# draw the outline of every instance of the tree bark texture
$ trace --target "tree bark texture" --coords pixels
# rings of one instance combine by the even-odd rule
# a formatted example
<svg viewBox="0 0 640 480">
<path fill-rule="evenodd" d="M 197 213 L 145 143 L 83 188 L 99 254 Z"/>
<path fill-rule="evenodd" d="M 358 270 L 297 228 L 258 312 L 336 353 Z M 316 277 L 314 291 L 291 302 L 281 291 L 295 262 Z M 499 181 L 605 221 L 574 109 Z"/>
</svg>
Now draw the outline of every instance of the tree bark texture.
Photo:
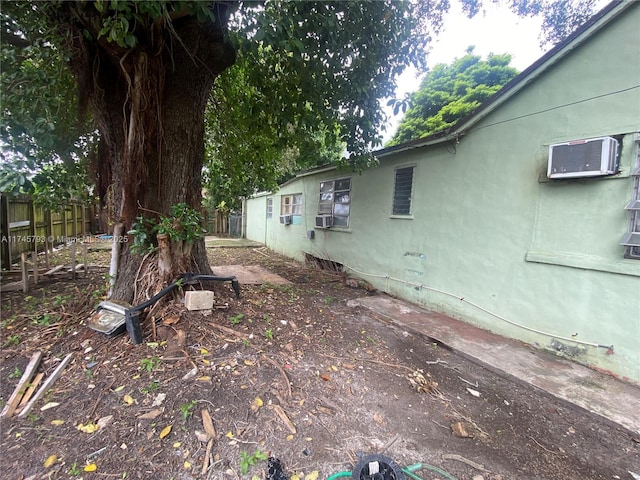
<svg viewBox="0 0 640 480">
<path fill-rule="evenodd" d="M 70 67 L 80 86 L 81 96 L 90 109 L 99 127 L 103 151 L 97 161 L 109 162 L 108 168 L 97 164 L 97 171 L 110 171 L 110 181 L 108 198 L 114 218 L 109 219 L 114 223 L 122 222 L 127 232 L 138 215 L 149 217 L 168 215 L 171 205 L 185 203 L 201 211 L 201 175 L 204 158 L 204 113 L 207 100 L 216 76 L 235 62 L 235 51 L 225 38 L 228 5 L 223 2 L 211 4 L 217 20 L 199 21 L 193 14 L 174 19 L 164 18 L 139 27 L 136 33 L 139 43 L 132 49 L 123 48 L 98 36 L 100 17 L 91 3 L 61 2 L 56 19 L 62 31 L 67 31 L 71 56 Z M 132 302 L 135 282 L 140 272 L 142 257 L 123 247 L 119 261 L 120 267 L 112 295 L 114 299 Z M 199 241 L 191 251 L 190 263 L 194 271 L 210 273 L 203 241 Z"/>
</svg>

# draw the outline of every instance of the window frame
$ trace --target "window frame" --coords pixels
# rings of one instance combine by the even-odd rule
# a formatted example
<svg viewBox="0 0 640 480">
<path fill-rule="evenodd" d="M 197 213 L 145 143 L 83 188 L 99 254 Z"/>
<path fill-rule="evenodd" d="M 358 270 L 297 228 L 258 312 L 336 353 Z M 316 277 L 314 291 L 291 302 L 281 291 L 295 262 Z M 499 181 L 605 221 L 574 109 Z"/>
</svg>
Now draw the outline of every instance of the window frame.
<svg viewBox="0 0 640 480">
<path fill-rule="evenodd" d="M 302 216 L 303 210 L 302 211 L 303 203 L 303 193 L 295 193 L 293 194 L 281 195 L 280 210 L 280 215 Z"/>
<path fill-rule="evenodd" d="M 624 247 L 624 258 L 640 260 L 640 133 L 637 133 L 635 142 L 636 152 L 635 161 L 631 168 L 630 177 L 633 183 L 632 197 L 629 203 L 625 206 L 625 210 L 630 211 L 630 217 L 627 231 L 620 242 Z"/>
<path fill-rule="evenodd" d="M 414 194 L 416 164 L 397 166 L 394 170 L 394 176 L 393 191 L 391 201 L 391 217 L 396 218 L 413 218 L 413 204 Z M 408 202 L 408 211 L 405 212 L 396 210 L 396 201 L 399 196 L 398 189 L 399 178 L 398 175 L 400 171 L 410 169 L 411 177 L 409 188 L 408 198 L 404 199 Z"/>
<path fill-rule="evenodd" d="M 318 208 L 318 215 L 332 215 L 332 228 L 348 229 L 350 226 L 352 191 L 352 177 L 343 177 L 334 179 L 321 181 L 319 185 Z M 336 219 L 342 219 L 337 222 Z"/>
<path fill-rule="evenodd" d="M 272 219 L 273 217 L 273 197 L 268 197 L 266 200 L 266 218 L 268 219 Z"/>
</svg>

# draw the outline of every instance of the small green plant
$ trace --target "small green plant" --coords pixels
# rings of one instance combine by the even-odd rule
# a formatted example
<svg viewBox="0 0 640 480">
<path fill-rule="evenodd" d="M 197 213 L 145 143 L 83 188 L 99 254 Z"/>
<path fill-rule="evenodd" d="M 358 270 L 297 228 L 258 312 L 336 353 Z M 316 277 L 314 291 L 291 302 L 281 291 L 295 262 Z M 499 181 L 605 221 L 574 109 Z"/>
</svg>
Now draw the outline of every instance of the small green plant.
<svg viewBox="0 0 640 480">
<path fill-rule="evenodd" d="M 14 369 L 14 371 L 9 374 L 8 378 L 11 379 L 19 378 L 21 377 L 23 373 L 20 368 L 16 366 Z"/>
<path fill-rule="evenodd" d="M 194 409 L 197 403 L 198 402 L 194 400 L 190 402 L 185 404 L 181 404 L 179 407 L 181 414 L 182 417 L 185 422 L 192 416 L 193 412 Z"/>
<path fill-rule="evenodd" d="M 156 249 L 157 241 L 155 238 L 155 232 L 156 224 L 154 219 L 146 218 L 141 215 L 139 215 L 127 233 L 132 236 L 133 240 L 130 246 L 131 253 L 143 255 L 152 252 Z"/>
<path fill-rule="evenodd" d="M 265 453 L 258 449 L 252 454 L 248 454 L 246 451 L 242 451 L 240 455 L 240 468 L 243 475 L 247 474 L 250 466 L 256 465 L 259 461 L 263 461 L 268 459 L 268 457 Z"/>
<path fill-rule="evenodd" d="M 71 295 L 65 296 L 61 295 L 57 295 L 53 298 L 52 303 L 54 307 L 59 307 L 65 305 L 72 297 Z"/>
<path fill-rule="evenodd" d="M 160 381 L 154 379 L 154 380 L 151 381 L 149 385 L 141 388 L 140 392 L 146 395 L 160 388 Z"/>
<path fill-rule="evenodd" d="M 240 323 L 245 316 L 244 314 L 240 313 L 230 318 L 230 322 L 234 325 L 236 325 Z"/>
<path fill-rule="evenodd" d="M 6 338 L 5 342 L 5 346 L 16 346 L 20 343 L 21 339 L 20 335 L 15 334 L 14 335 L 10 335 Z"/>
<path fill-rule="evenodd" d="M 248 347 L 250 346 L 250 342 L 249 339 L 245 338 L 243 338 L 242 341 L 242 343 L 244 347 Z"/>
<path fill-rule="evenodd" d="M 201 224 L 202 218 L 198 211 L 193 209 L 188 205 L 184 203 L 179 203 L 171 207 L 169 216 L 162 216 L 156 230 L 160 234 L 167 234 L 171 240 L 177 241 L 181 240 L 191 242 L 197 240 L 203 236 L 203 230 Z"/>
<path fill-rule="evenodd" d="M 264 334 L 265 338 L 270 339 L 268 340 L 273 340 L 274 336 L 273 330 L 274 329 L 270 328 L 266 330 L 265 330 Z"/>
<path fill-rule="evenodd" d="M 33 323 L 39 326 L 47 327 L 51 325 L 52 323 L 53 322 L 58 320 L 58 318 L 54 315 L 52 315 L 48 313 L 38 315 L 33 319 Z"/>
<path fill-rule="evenodd" d="M 74 462 L 68 470 L 67 473 L 72 476 L 79 476 L 82 474 L 82 470 L 78 467 L 77 462 Z"/>
<path fill-rule="evenodd" d="M 264 314 L 263 317 L 264 322 L 268 325 L 270 325 L 272 320 L 270 316 L 266 314 Z"/>
<path fill-rule="evenodd" d="M 330 296 L 326 296 L 323 300 L 324 304 L 328 306 L 336 302 L 336 297 Z"/>
<path fill-rule="evenodd" d="M 140 362 L 142 369 L 148 371 L 146 372 L 150 373 L 156 368 L 159 366 L 160 360 L 159 358 L 154 356 L 155 357 L 141 359 Z"/>
</svg>

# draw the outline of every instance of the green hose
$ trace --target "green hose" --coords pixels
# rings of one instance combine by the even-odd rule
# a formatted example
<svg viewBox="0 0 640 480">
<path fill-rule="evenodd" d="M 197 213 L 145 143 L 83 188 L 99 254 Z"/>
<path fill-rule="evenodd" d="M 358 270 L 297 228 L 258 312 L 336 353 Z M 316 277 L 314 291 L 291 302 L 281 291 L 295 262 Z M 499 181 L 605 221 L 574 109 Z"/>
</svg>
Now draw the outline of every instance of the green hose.
<svg viewBox="0 0 640 480">
<path fill-rule="evenodd" d="M 342 471 L 344 472 L 339 472 L 332 475 L 327 478 L 327 480 L 332 480 L 338 478 L 344 477 L 348 477 L 352 476 L 352 472 L 346 471 Z"/>
<path fill-rule="evenodd" d="M 446 472 L 442 470 L 437 467 L 427 464 L 423 463 L 417 463 L 406 467 L 401 470 L 412 479 L 415 480 L 424 480 L 413 472 L 414 472 L 423 468 L 434 472 L 440 474 L 448 480 L 457 480 L 456 478 Z M 333 480 L 339 478 L 352 476 L 352 472 L 344 471 L 333 474 L 326 479 L 329 480 Z"/>
<path fill-rule="evenodd" d="M 425 469 L 435 472 L 444 477 L 448 480 L 458 480 L 453 476 L 437 467 L 428 464 L 422 463 L 418 463 L 409 466 L 402 471 L 414 480 L 423 480 L 422 478 L 414 474 L 413 472 L 424 468 Z"/>
</svg>

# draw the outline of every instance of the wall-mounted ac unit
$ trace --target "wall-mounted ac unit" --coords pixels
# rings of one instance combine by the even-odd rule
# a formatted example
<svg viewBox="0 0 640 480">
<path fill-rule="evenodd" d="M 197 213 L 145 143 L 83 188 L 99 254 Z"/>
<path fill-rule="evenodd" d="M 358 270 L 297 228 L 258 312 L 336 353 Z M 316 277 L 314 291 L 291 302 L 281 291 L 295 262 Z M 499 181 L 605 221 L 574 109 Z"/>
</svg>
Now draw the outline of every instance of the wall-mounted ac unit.
<svg viewBox="0 0 640 480">
<path fill-rule="evenodd" d="M 602 138 L 585 139 L 550 145 L 547 174 L 547 178 L 564 178 L 587 177 L 608 175 L 616 173 L 618 146 L 618 141 L 611 137 L 600 137 Z"/>
<path fill-rule="evenodd" d="M 288 215 L 280 215 L 280 223 L 285 225 L 289 225 L 292 224 L 292 215 Z"/>
<path fill-rule="evenodd" d="M 319 229 L 323 229 L 330 228 L 332 225 L 332 215 L 319 215 L 315 217 L 315 227 Z"/>
</svg>

